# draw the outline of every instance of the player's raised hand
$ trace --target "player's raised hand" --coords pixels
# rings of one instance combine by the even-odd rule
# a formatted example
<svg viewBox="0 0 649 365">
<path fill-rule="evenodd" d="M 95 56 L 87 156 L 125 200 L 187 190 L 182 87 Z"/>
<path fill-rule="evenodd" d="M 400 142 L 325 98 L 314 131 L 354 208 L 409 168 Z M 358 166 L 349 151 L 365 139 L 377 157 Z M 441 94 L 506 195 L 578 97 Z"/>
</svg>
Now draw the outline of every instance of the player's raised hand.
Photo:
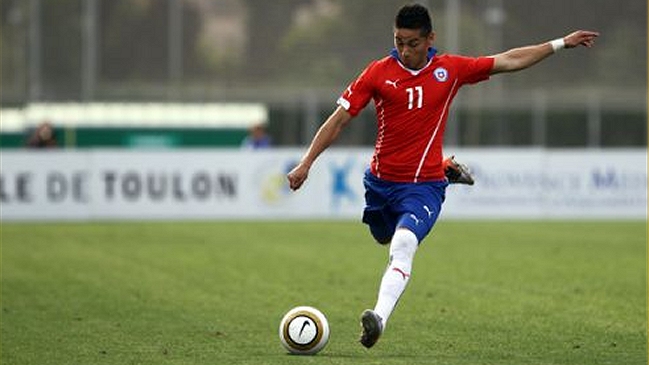
<svg viewBox="0 0 649 365">
<path fill-rule="evenodd" d="M 581 45 L 589 48 L 593 46 L 596 38 L 599 36 L 599 32 L 580 30 L 578 30 L 564 37 L 565 48 L 573 48 Z"/>
</svg>

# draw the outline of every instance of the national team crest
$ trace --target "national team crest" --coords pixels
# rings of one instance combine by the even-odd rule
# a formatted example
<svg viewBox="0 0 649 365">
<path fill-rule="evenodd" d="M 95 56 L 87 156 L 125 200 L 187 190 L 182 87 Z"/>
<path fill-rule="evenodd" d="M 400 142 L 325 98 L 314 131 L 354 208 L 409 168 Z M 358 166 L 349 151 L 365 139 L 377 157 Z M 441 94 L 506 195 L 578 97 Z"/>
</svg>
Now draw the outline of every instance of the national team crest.
<svg viewBox="0 0 649 365">
<path fill-rule="evenodd" d="M 444 82 L 447 81 L 448 77 L 448 72 L 445 68 L 441 67 L 439 67 L 435 69 L 433 73 L 435 78 L 440 82 Z"/>
</svg>

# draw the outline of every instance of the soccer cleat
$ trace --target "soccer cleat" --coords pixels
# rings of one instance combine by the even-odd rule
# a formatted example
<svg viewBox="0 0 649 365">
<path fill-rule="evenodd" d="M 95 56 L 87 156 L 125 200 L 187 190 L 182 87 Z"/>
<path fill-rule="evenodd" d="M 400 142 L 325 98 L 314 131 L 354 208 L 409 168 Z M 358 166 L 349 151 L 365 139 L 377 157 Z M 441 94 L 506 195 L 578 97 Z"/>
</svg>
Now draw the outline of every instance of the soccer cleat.
<svg viewBox="0 0 649 365">
<path fill-rule="evenodd" d="M 455 161 L 455 156 L 451 156 L 444 159 L 443 164 L 445 174 L 450 184 L 462 184 L 473 185 L 474 181 L 473 177 L 470 172 L 469 168 L 465 165 Z"/>
<path fill-rule="evenodd" d="M 362 334 L 361 332 L 360 342 L 363 346 L 367 348 L 371 348 L 378 340 L 381 335 L 383 330 L 383 326 L 381 317 L 373 311 L 368 309 L 363 312 L 361 318 Z"/>
</svg>

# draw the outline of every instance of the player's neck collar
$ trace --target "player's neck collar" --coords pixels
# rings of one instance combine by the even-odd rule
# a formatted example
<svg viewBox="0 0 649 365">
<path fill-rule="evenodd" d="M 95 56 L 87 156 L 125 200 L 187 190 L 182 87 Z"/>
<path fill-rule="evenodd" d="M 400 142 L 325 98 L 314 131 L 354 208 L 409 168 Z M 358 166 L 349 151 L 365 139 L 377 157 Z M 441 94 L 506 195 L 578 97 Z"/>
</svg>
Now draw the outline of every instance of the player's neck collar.
<svg viewBox="0 0 649 365">
<path fill-rule="evenodd" d="M 427 55 L 428 61 L 426 65 L 420 69 L 418 70 L 414 70 L 407 67 L 401 62 L 399 58 L 398 51 L 394 47 L 390 52 L 390 56 L 394 58 L 398 63 L 400 66 L 414 75 L 416 75 L 423 70 L 429 65 L 436 54 L 437 53 L 437 49 L 433 47 L 428 48 L 428 53 Z"/>
</svg>

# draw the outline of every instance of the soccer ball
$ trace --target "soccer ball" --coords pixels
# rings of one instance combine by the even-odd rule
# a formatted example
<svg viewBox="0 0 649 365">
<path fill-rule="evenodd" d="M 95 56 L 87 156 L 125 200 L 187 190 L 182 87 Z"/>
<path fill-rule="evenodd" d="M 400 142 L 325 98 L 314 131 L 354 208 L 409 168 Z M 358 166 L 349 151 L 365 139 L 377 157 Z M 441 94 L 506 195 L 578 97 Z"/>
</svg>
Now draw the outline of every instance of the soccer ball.
<svg viewBox="0 0 649 365">
<path fill-rule="evenodd" d="M 330 332 L 328 322 L 324 314 L 316 308 L 308 306 L 298 306 L 288 311 L 281 320 L 279 328 L 279 336 L 282 344 L 291 354 L 310 355 L 315 354 L 324 348 L 328 341 Z"/>
</svg>

